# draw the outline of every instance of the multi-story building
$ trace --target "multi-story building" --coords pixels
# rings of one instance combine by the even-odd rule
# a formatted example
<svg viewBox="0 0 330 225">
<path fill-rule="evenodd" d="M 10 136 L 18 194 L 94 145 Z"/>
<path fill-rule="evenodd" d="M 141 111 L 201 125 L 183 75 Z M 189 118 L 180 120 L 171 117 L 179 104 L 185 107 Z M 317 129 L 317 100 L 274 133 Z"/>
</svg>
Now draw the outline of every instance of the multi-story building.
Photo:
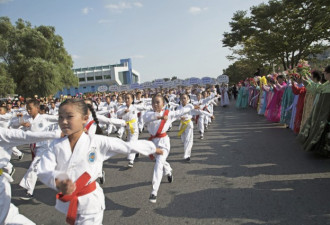
<svg viewBox="0 0 330 225">
<path fill-rule="evenodd" d="M 127 59 L 121 59 L 119 64 L 99 66 L 88 67 L 80 68 L 73 69 L 74 74 L 78 77 L 79 81 L 79 87 L 64 88 L 63 90 L 58 92 L 55 97 L 62 95 L 69 95 L 74 96 L 80 93 L 93 92 L 97 92 L 100 86 L 107 87 L 112 85 L 116 85 L 131 84 L 140 82 L 140 75 L 137 71 L 133 70 L 132 65 L 131 58 Z"/>
</svg>

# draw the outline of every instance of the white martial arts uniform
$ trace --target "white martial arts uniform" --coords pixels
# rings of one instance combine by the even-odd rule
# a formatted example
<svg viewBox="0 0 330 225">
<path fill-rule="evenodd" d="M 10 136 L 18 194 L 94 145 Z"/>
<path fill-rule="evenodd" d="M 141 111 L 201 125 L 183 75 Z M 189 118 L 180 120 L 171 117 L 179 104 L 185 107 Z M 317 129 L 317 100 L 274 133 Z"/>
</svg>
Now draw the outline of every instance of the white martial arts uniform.
<svg viewBox="0 0 330 225">
<path fill-rule="evenodd" d="M 100 116 L 98 115 L 102 115 L 108 118 L 112 118 L 116 119 L 117 117 L 116 113 L 115 112 L 116 101 L 112 101 L 108 104 L 106 101 L 102 106 L 103 107 L 99 107 L 99 111 L 96 112 L 98 117 Z M 106 127 L 106 131 L 109 136 L 112 132 L 117 130 L 115 125 L 111 123 L 106 125 L 102 123 L 100 124 L 101 128 L 102 126 Z"/>
<path fill-rule="evenodd" d="M 126 121 L 126 125 L 127 139 L 128 142 L 138 140 L 139 133 L 138 126 L 138 115 L 137 117 L 138 112 L 142 111 L 146 109 L 144 106 L 140 106 L 131 104 L 129 107 L 129 112 L 125 113 L 126 108 L 127 109 L 126 105 L 121 106 L 118 110 L 117 115 L 120 119 L 120 117 L 124 120 Z M 128 159 L 130 163 L 134 163 L 134 161 L 136 154 L 134 153 L 130 153 L 127 158 Z"/>
<path fill-rule="evenodd" d="M 10 160 L 12 152 L 12 147 L 19 145 L 27 144 L 31 142 L 43 141 L 60 137 L 60 132 L 31 132 L 29 131 L 25 132 L 21 130 L 11 129 L 6 129 L 0 128 L 0 169 L 7 165 Z M 23 224 L 25 225 L 34 224 L 34 223 L 22 215 L 19 214 L 17 207 L 10 203 L 11 201 L 11 190 L 10 183 L 13 179 L 6 173 L 2 172 L 2 175 L 0 175 L 0 224 Z"/>
<path fill-rule="evenodd" d="M 170 140 L 167 135 L 164 137 L 158 138 L 156 137 L 152 139 L 152 142 L 159 148 L 163 150 L 163 155 L 156 155 L 156 162 L 154 168 L 153 178 L 152 183 L 152 190 L 151 194 L 157 196 L 157 194 L 163 175 L 169 175 L 172 173 L 172 169 L 169 164 L 166 160 L 170 152 Z M 156 118 L 159 116 L 163 116 L 165 111 L 164 109 L 161 113 L 157 112 L 150 111 L 146 112 L 144 116 L 144 120 L 147 125 L 147 129 L 151 136 L 155 136 L 158 130 L 162 120 Z M 172 122 L 180 118 L 183 114 L 187 113 L 193 109 L 193 106 L 190 104 L 184 107 L 179 110 L 175 111 L 169 111 L 168 118 L 165 123 L 161 133 L 162 134 L 167 132 Z"/>
<path fill-rule="evenodd" d="M 191 157 L 191 152 L 193 144 L 193 127 L 194 129 L 193 123 L 191 120 L 194 115 L 204 116 L 211 116 L 211 114 L 206 111 L 193 109 L 189 112 L 182 115 L 181 117 L 179 129 L 179 133 L 178 135 L 181 136 L 182 143 L 184 144 L 184 154 L 183 158 L 186 159 Z M 191 104 L 188 104 L 184 107 L 195 107 Z M 177 109 L 177 110 L 181 110 L 183 107 L 181 104 Z"/>
<path fill-rule="evenodd" d="M 202 138 L 204 134 L 204 124 L 208 121 L 207 117 L 209 116 L 202 114 L 201 115 L 197 115 L 196 120 L 197 125 L 198 123 L 198 128 L 201 135 Z M 212 101 L 214 97 L 210 96 L 209 97 L 195 101 L 191 104 L 195 105 L 199 105 L 201 109 L 202 110 L 207 112 L 207 104 L 211 101 Z"/>
<path fill-rule="evenodd" d="M 70 143 L 67 137 L 54 140 L 49 148 L 41 158 L 38 174 L 40 180 L 52 189 L 57 190 L 55 182 L 55 179 L 64 174 L 74 182 L 84 173 L 87 172 L 91 177 L 88 183 L 89 184 L 93 182 L 98 178 L 103 162 L 117 153 L 128 154 L 132 152 L 139 153 L 145 155 L 154 154 L 156 151 L 156 147 L 152 142 L 143 140 L 139 141 L 125 142 L 119 139 L 105 136 L 82 133 L 72 152 L 71 150 Z M 78 202 L 76 224 L 94 224 L 92 225 L 102 224 L 103 212 L 105 208 L 105 197 L 102 189 L 97 182 L 96 185 L 96 189 L 89 193 L 78 197 L 79 204 Z M 68 209 L 70 202 L 63 202 L 57 199 L 55 208 L 61 212 L 67 214 Z M 85 216 L 94 218 L 97 221 L 91 222 L 84 222 Z"/>
<path fill-rule="evenodd" d="M 31 145 L 35 146 L 32 150 L 35 156 L 31 163 L 30 167 L 29 168 L 20 182 L 20 186 L 26 189 L 28 194 L 33 195 L 34 190 L 36 182 L 38 177 L 37 174 L 37 170 L 38 164 L 40 160 L 41 155 L 47 150 L 49 143 L 49 141 L 44 141 L 42 142 L 38 142 Z M 50 128 L 52 124 L 48 121 L 51 117 L 54 121 L 54 122 L 58 120 L 58 116 L 50 115 L 46 114 L 40 115 L 42 114 L 37 114 L 37 116 L 33 119 L 31 116 L 24 120 L 30 122 L 30 130 L 33 132 L 50 131 Z"/>
</svg>

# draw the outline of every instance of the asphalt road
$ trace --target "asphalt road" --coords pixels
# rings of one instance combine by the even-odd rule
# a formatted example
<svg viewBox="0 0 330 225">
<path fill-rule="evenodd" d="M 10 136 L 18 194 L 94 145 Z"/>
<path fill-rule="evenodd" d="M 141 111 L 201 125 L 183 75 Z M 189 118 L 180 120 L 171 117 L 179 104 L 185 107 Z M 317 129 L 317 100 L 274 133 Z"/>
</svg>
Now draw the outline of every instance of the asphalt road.
<svg viewBox="0 0 330 225">
<path fill-rule="evenodd" d="M 257 115 L 253 109 L 236 110 L 233 103 L 229 108 L 216 107 L 215 111 L 216 118 L 205 135 L 205 140 L 198 139 L 199 135 L 196 131 L 191 163 L 183 162 L 183 146 L 180 139 L 176 137 L 178 129 L 176 125 L 170 134 L 171 140 L 171 151 L 168 160 L 173 169 L 174 182 L 169 184 L 165 176 L 160 187 L 156 204 L 149 203 L 148 198 L 151 191 L 151 183 L 154 163 L 146 157 L 139 158 L 134 165 L 133 169 L 126 170 L 127 161 L 124 156 L 118 156 L 104 163 L 104 168 L 106 172 L 106 182 L 103 187 L 106 198 L 106 209 L 104 213 L 103 224 L 146 224 L 155 225 L 172 224 L 176 225 L 187 224 L 210 224 L 233 225 L 272 224 L 299 225 L 319 225 L 330 224 L 330 165 L 329 160 L 303 151 L 292 131 L 277 124 L 270 123 L 263 117 Z M 38 224 L 65 224 L 65 216 L 54 209 L 55 199 L 55 192 L 38 182 L 35 191 L 35 199 L 27 202 L 19 199 L 24 193 L 18 184 L 29 165 L 31 157 L 27 148 L 23 146 L 25 157 L 21 162 L 13 157 L 12 162 L 16 169 L 12 186 L 12 202 L 19 207 L 20 212 Z M 140 137 L 147 138 L 146 133 Z"/>
</svg>

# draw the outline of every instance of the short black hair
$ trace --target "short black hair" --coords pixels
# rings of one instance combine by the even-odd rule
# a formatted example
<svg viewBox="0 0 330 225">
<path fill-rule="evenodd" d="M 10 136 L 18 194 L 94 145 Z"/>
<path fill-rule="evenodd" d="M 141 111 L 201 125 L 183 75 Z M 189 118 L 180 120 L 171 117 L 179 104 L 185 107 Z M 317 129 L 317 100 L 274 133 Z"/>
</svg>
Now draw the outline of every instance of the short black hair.
<svg viewBox="0 0 330 225">
<path fill-rule="evenodd" d="M 33 104 L 34 106 L 39 108 L 40 106 L 40 102 L 39 101 L 35 99 L 30 99 L 32 100 L 29 100 L 25 103 L 28 105 L 29 104 Z"/>
<path fill-rule="evenodd" d="M 330 65 L 326 66 L 324 71 L 327 73 L 330 73 Z"/>
<path fill-rule="evenodd" d="M 322 79 L 322 75 L 320 71 L 316 70 L 312 71 L 311 75 L 312 73 L 312 78 L 318 80 L 316 81 L 320 81 Z"/>
</svg>

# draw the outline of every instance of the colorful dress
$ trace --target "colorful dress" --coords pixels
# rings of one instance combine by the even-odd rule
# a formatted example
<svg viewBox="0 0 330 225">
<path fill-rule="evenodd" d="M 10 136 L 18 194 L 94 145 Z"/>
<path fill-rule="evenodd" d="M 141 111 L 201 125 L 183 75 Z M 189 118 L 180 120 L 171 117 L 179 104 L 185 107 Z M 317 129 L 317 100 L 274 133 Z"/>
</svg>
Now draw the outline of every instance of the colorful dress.
<svg viewBox="0 0 330 225">
<path fill-rule="evenodd" d="M 272 122 L 280 122 L 281 108 L 281 102 L 282 98 L 286 85 L 285 81 L 281 84 L 276 84 L 274 87 L 274 95 L 272 99 L 268 108 L 269 108 L 269 110 L 267 116 L 267 120 L 271 121 Z"/>
<path fill-rule="evenodd" d="M 290 80 L 289 83 L 286 88 L 283 95 L 281 105 L 282 105 L 281 110 L 281 114 L 280 123 L 289 125 L 290 123 L 292 111 L 290 108 L 290 107 L 292 104 L 294 97 L 294 95 L 292 91 L 292 85 Z"/>
<path fill-rule="evenodd" d="M 292 89 L 294 94 L 298 95 L 299 97 L 296 108 L 295 118 L 294 123 L 294 130 L 293 128 L 294 133 L 298 134 L 300 130 L 300 128 L 302 117 L 304 105 L 304 102 L 306 93 L 306 89 L 301 83 L 300 87 L 299 87 L 294 84 L 293 83 Z"/>
<path fill-rule="evenodd" d="M 294 96 L 294 99 L 292 105 L 287 109 L 290 110 L 291 108 L 291 117 L 289 127 L 290 129 L 294 130 L 295 117 L 296 113 L 297 106 L 299 98 L 299 95 L 297 95 L 294 93 L 293 92 Z M 303 86 L 301 85 L 303 84 L 299 84 L 299 87 Z M 292 87 L 292 92 L 293 90 L 293 85 Z"/>
<path fill-rule="evenodd" d="M 325 156 L 330 157 L 330 82 L 328 81 L 317 88 L 319 95 L 310 115 L 306 122 L 299 133 L 298 138 L 302 144 L 304 149 L 307 151 L 312 151 Z"/>
<path fill-rule="evenodd" d="M 321 84 L 317 83 L 315 83 L 311 81 L 310 81 L 306 87 L 306 93 L 304 105 L 302 119 L 301 123 L 301 127 L 303 127 L 303 126 L 307 120 L 310 115 L 311 111 L 312 111 L 316 94 L 317 87 Z"/>
<path fill-rule="evenodd" d="M 248 96 L 248 91 L 247 87 L 242 86 L 239 90 L 238 93 L 238 97 L 236 103 L 236 108 L 240 109 L 242 108 L 246 108 L 248 104 L 248 100 L 249 94 Z"/>
<path fill-rule="evenodd" d="M 269 110 L 269 106 L 274 94 L 273 87 L 271 86 L 266 86 L 265 89 L 267 92 L 266 102 L 264 103 L 266 103 L 265 106 L 266 107 L 265 110 L 264 116 L 267 117 Z"/>
</svg>

